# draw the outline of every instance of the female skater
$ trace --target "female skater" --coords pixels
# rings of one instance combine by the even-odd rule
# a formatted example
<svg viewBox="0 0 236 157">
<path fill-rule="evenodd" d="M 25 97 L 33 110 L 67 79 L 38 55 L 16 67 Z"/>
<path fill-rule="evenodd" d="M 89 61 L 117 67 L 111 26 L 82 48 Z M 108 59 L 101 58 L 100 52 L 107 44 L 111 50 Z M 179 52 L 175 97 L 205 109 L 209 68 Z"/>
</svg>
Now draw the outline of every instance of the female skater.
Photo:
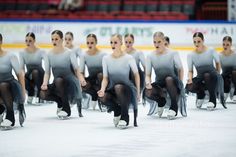
<svg viewBox="0 0 236 157">
<path fill-rule="evenodd" d="M 62 46 L 63 40 L 63 34 L 60 30 L 56 30 L 51 33 L 51 37 L 53 48 L 49 53 L 47 58 L 45 61 L 45 73 L 40 95 L 42 99 L 47 100 L 56 101 L 58 109 L 57 112 L 57 116 L 61 119 L 66 119 L 71 115 L 71 111 L 69 103 L 74 103 L 81 102 L 81 92 L 80 81 L 81 77 L 79 67 L 74 53 Z M 50 76 L 50 72 L 51 68 L 53 73 L 54 77 L 53 83 L 48 85 L 48 83 Z M 82 116 L 80 109 L 79 111 L 79 116 Z M 74 70 L 70 69 L 72 64 L 73 69 Z"/>
<path fill-rule="evenodd" d="M 81 49 L 73 44 L 74 38 L 74 36 L 72 32 L 66 32 L 65 35 L 65 47 L 69 48 L 73 53 L 75 53 L 76 58 L 79 58 L 80 59 L 83 53 Z M 90 101 L 90 97 L 84 93 L 82 93 L 82 103 L 80 102 L 77 103 L 78 110 L 81 111 L 81 117 L 82 115 L 82 106 L 80 106 L 80 105 L 84 104 L 83 105 L 89 106 L 88 105 Z M 71 105 L 73 104 L 70 105 L 72 106 L 75 104 Z"/>
<path fill-rule="evenodd" d="M 78 47 L 77 47 L 73 44 L 74 36 L 72 32 L 66 32 L 65 37 L 65 47 L 66 47 L 72 50 L 76 55 L 76 57 L 81 57 L 82 54 L 82 50 Z"/>
<path fill-rule="evenodd" d="M 22 126 L 25 118 L 24 103 L 25 95 L 25 85 L 23 72 L 20 68 L 19 62 L 14 54 L 7 52 L 2 49 L 2 41 L 3 39 L 1 33 L 0 35 L 0 127 L 3 129 L 12 129 L 15 124 L 14 107 L 13 103 L 17 104 L 17 108 L 19 111 L 19 121 L 21 126 Z M 17 76 L 18 80 L 17 82 L 12 74 L 12 68 Z M 6 114 L 5 119 L 4 118 L 4 114 Z"/>
<path fill-rule="evenodd" d="M 195 46 L 195 50 L 190 54 L 188 55 L 187 59 L 189 72 L 188 73 L 188 78 L 186 87 L 187 91 L 189 91 L 197 94 L 197 98 L 196 105 L 197 108 L 201 108 L 204 101 L 205 95 L 205 88 L 209 93 L 209 101 L 207 104 L 207 109 L 209 110 L 213 110 L 216 106 L 216 101 L 217 95 L 218 93 L 221 97 L 221 102 L 224 107 L 224 101 L 222 97 L 225 97 L 221 94 L 222 92 L 218 89 L 220 89 L 221 83 L 219 83 L 222 78 L 219 74 L 221 69 L 220 64 L 219 55 L 212 49 L 208 49 L 204 44 L 204 37 L 202 33 L 200 32 L 196 32 L 193 36 L 193 41 Z M 197 76 L 193 78 L 193 66 L 195 67 L 197 72 Z M 215 67 L 214 65 L 215 62 Z M 223 82 L 222 85 L 223 87 Z"/>
<path fill-rule="evenodd" d="M 108 112 L 114 111 L 114 117 L 113 122 L 116 127 L 122 128 L 126 128 L 129 124 L 129 116 L 128 112 L 129 106 L 131 103 L 136 110 L 133 111 L 137 111 L 137 101 L 140 97 L 140 80 L 138 70 L 134 58 L 121 50 L 122 42 L 122 36 L 118 34 L 114 34 L 116 35 L 112 35 L 110 42 L 113 53 L 105 56 L 104 55 L 103 62 L 103 78 L 101 88 L 98 92 L 98 96 L 99 96 L 102 103 L 108 107 Z M 134 73 L 135 85 L 133 83 L 129 78 L 130 70 Z M 134 126 L 137 126 L 137 120 L 136 122 L 137 112 L 134 115 Z"/>
<path fill-rule="evenodd" d="M 26 65 L 27 72 L 23 75 L 25 76 L 26 89 L 28 93 L 28 98 L 27 103 L 32 105 L 33 99 L 35 97 L 39 98 L 39 95 L 41 87 L 43 81 L 44 71 L 42 67 L 42 59 L 46 56 L 45 51 L 44 51 L 40 49 L 35 46 L 35 34 L 31 32 L 30 32 L 26 34 L 25 41 L 27 48 L 20 52 L 20 66 L 24 73 Z"/>
<path fill-rule="evenodd" d="M 186 116 L 185 102 L 181 102 L 179 108 L 178 104 L 179 99 L 181 99 L 183 88 L 183 82 L 182 84 L 183 76 L 183 69 L 181 61 L 178 53 L 166 48 L 165 43 L 164 34 L 161 32 L 156 32 L 153 37 L 154 45 L 156 50 L 152 52 L 147 56 L 146 65 L 146 85 L 145 94 L 146 98 L 153 100 L 158 103 L 158 107 L 157 112 L 159 117 L 161 117 L 163 113 L 167 100 L 167 98 L 165 90 L 166 90 L 171 100 L 170 106 L 167 115 L 167 119 L 175 119 L 178 112 L 178 107 L 183 116 Z M 153 67 L 156 77 L 155 82 L 151 83 L 151 73 Z M 175 72 L 175 67 L 178 71 L 178 76 Z"/>
<path fill-rule="evenodd" d="M 236 88 L 235 90 L 236 84 L 236 53 L 231 49 L 232 45 L 232 38 L 229 36 L 225 36 L 223 39 L 223 50 L 220 54 L 220 61 L 222 68 L 222 74 L 221 74 L 224 80 L 224 86 L 225 100 L 226 100 L 230 92 L 231 88 L 231 84 L 233 85 L 232 92 L 232 96 L 230 97 L 234 100 L 232 101 L 236 101 Z"/>
<path fill-rule="evenodd" d="M 97 93 L 100 88 L 102 79 L 102 60 L 106 53 L 101 51 L 96 47 L 97 43 L 97 38 L 95 34 L 89 34 L 87 37 L 87 44 L 88 50 L 81 56 L 80 63 L 80 70 L 84 79 L 87 81 L 83 83 L 86 85 L 82 87 L 83 92 L 90 94 L 92 97 L 92 105 L 93 109 L 95 109 L 98 98 Z M 88 77 L 84 78 L 85 76 L 85 66 L 87 66 L 88 72 Z M 102 112 L 102 109 L 100 104 L 99 102 L 99 107 Z"/>
<path fill-rule="evenodd" d="M 141 93 L 144 88 L 145 84 L 145 75 L 144 70 L 142 70 L 140 66 L 140 62 L 142 65 L 143 69 L 145 69 L 145 58 L 143 53 L 137 50 L 133 47 L 134 42 L 134 38 L 133 34 L 126 34 L 124 39 L 125 41 L 125 49 L 124 51 L 128 54 L 134 57 L 134 58 L 136 62 L 136 66 L 137 65 L 140 77 L 140 85 Z M 134 82 L 134 77 L 131 72 L 131 80 L 133 80 Z"/>
</svg>

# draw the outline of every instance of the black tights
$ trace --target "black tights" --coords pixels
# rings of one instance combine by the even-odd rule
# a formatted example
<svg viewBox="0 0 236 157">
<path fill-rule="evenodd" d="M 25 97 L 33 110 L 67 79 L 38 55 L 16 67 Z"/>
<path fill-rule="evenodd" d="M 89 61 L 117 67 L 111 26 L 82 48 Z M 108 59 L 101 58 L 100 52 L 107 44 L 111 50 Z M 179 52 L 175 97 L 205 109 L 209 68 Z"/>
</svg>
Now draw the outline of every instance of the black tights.
<svg viewBox="0 0 236 157">
<path fill-rule="evenodd" d="M 104 105 L 108 106 L 108 108 L 112 111 L 114 111 L 114 116 L 116 116 L 116 117 L 121 115 L 121 120 L 125 120 L 128 124 L 129 122 L 129 115 L 128 113 L 129 105 L 131 102 L 131 90 L 127 86 L 120 84 L 118 84 L 114 86 L 113 91 L 109 91 L 105 93 L 104 97 L 101 97 L 100 100 Z"/>
<path fill-rule="evenodd" d="M 217 78 L 216 74 L 212 73 L 204 73 L 203 77 L 203 81 L 197 81 L 196 83 L 188 84 L 186 88 L 187 88 L 187 90 L 193 93 L 196 93 L 197 95 L 197 99 L 204 99 L 205 95 L 205 89 L 207 89 L 209 93 L 209 102 L 211 102 L 215 104 L 216 104 L 216 92 Z M 202 82 L 204 81 L 205 83 Z"/>
<path fill-rule="evenodd" d="M 10 83 L 5 82 L 1 82 L 3 83 L 0 83 L 0 97 L 5 105 L 5 107 L 4 109 L 4 106 L 1 106 L 4 104 L 0 104 L 1 112 L 4 112 L 5 109 L 6 108 L 6 119 L 10 120 L 12 123 L 12 127 L 15 123 L 15 120 L 13 106 L 13 96 L 11 91 L 11 87 Z"/>
<path fill-rule="evenodd" d="M 179 94 L 177 86 L 174 79 L 171 77 L 166 77 L 165 79 L 164 86 L 166 89 L 169 95 L 171 100 L 171 104 L 170 109 L 175 111 L 177 114 L 178 108 L 178 104 L 177 106 L 178 98 Z M 159 107 L 164 107 L 166 103 L 166 94 L 164 90 L 159 86 L 154 83 L 152 87 L 152 89 L 145 89 L 145 96 L 148 98 L 157 102 Z"/>
<path fill-rule="evenodd" d="M 236 95 L 236 88 L 235 90 L 236 84 L 236 70 L 233 70 L 232 73 L 227 75 L 227 73 L 225 76 L 223 72 L 222 76 L 224 80 L 224 93 L 229 93 L 231 88 L 231 81 L 233 83 L 235 91 L 234 89 L 234 95 Z"/>
<path fill-rule="evenodd" d="M 32 70 L 31 74 L 32 76 L 32 80 L 29 80 L 29 86 L 27 90 L 28 90 L 28 96 L 35 96 L 35 92 L 38 92 L 36 93 L 37 97 L 39 97 L 41 84 L 42 84 L 42 80 L 40 80 L 39 75 L 39 71 L 37 69 L 33 69 L 35 70 Z M 37 87 L 37 91 L 35 91 L 35 86 Z"/>
<path fill-rule="evenodd" d="M 72 115 L 71 114 L 71 111 L 68 99 L 67 98 L 65 95 L 66 95 L 65 90 L 65 81 L 63 80 L 64 79 L 59 77 L 54 79 L 55 90 L 53 91 L 47 90 L 45 91 L 41 90 L 40 95 L 41 99 L 51 101 L 55 101 L 57 103 L 58 107 L 58 108 L 62 108 L 63 111 L 67 112 L 68 116 Z"/>
<path fill-rule="evenodd" d="M 92 96 L 92 100 L 95 101 L 97 101 L 98 97 L 97 92 L 100 88 L 101 83 L 103 75 L 101 74 L 103 73 L 99 73 L 95 76 L 97 77 L 90 77 L 86 78 L 86 82 L 87 82 L 86 86 L 83 86 L 82 88 L 83 92 L 90 94 Z"/>
</svg>

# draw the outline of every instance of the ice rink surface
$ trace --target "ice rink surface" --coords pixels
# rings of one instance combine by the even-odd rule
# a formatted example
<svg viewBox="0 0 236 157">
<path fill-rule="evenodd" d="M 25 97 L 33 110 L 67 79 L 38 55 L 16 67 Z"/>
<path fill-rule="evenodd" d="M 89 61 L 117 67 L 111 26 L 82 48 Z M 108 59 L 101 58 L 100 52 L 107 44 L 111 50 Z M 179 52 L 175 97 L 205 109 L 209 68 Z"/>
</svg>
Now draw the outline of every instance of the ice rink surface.
<svg viewBox="0 0 236 157">
<path fill-rule="evenodd" d="M 119 157 L 123 156 L 136 157 L 154 157 L 158 156 L 169 157 L 196 157 L 200 156 L 215 157 L 236 157 L 236 152 L 235 148 L 236 144 L 236 104 L 228 100 L 228 109 L 224 109 L 219 103 L 215 111 L 206 111 L 205 106 L 200 110 L 195 108 L 195 98 L 191 96 L 188 99 L 188 117 L 184 118 L 179 114 L 177 119 L 173 120 L 167 120 L 165 112 L 162 119 L 155 116 L 146 116 L 149 109 L 149 105 L 145 106 L 139 105 L 138 128 L 132 126 L 133 118 L 133 114 L 130 110 L 130 125 L 127 129 L 121 130 L 113 126 L 113 114 L 109 114 L 98 110 L 83 110 L 84 118 L 79 118 L 77 112 L 76 107 L 72 107 L 72 117 L 67 120 L 58 120 L 56 116 L 56 104 L 46 104 L 39 106 L 30 106 L 26 105 L 27 119 L 23 128 L 19 127 L 18 120 L 14 129 L 10 131 L 0 131 L 0 156 L 3 157 L 90 157 Z"/>
<path fill-rule="evenodd" d="M 112 120 L 114 115 L 97 110 L 83 110 L 84 118 L 79 118 L 76 107 L 72 107 L 72 115 L 70 119 L 66 120 L 58 120 L 56 113 L 56 104 L 44 104 L 40 106 L 32 106 L 26 105 L 27 118 L 23 128 L 20 127 L 17 115 L 15 128 L 10 131 L 0 131 L 0 157 L 125 157 L 183 157 L 236 157 L 236 105 L 229 98 L 226 105 L 229 109 L 225 109 L 218 103 L 216 111 L 206 111 L 204 104 L 202 109 L 196 109 L 195 104 L 195 97 L 189 95 L 187 105 L 188 117 L 184 118 L 179 113 L 177 119 L 173 120 L 167 120 L 165 112 L 162 118 L 155 116 L 147 116 L 149 105 L 143 106 L 139 105 L 138 125 L 137 129 L 133 127 L 133 113 L 131 109 L 130 114 L 130 124 L 128 129 L 121 130 L 114 127 Z M 186 53 L 180 53 L 185 69 L 185 81 L 187 76 Z"/>
</svg>

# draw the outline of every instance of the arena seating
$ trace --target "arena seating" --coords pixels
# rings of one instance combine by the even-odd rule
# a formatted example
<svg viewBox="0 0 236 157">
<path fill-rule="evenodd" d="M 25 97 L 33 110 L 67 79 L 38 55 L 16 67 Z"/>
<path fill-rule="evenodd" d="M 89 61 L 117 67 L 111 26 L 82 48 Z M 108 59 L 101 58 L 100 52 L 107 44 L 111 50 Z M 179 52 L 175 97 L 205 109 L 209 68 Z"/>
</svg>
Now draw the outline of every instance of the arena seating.
<svg viewBox="0 0 236 157">
<path fill-rule="evenodd" d="M 226 3 L 218 2 L 205 2 L 201 8 L 201 13 L 196 13 L 196 0 L 84 0 L 84 6 L 81 10 L 73 11 L 58 10 L 56 6 L 52 7 L 52 2 L 59 4 L 60 0 L 0 0 L 0 19 L 55 19 L 78 20 L 142 20 L 146 21 L 151 20 L 185 20 L 194 19 L 197 14 L 199 19 L 213 19 L 215 18 L 226 19 Z"/>
</svg>

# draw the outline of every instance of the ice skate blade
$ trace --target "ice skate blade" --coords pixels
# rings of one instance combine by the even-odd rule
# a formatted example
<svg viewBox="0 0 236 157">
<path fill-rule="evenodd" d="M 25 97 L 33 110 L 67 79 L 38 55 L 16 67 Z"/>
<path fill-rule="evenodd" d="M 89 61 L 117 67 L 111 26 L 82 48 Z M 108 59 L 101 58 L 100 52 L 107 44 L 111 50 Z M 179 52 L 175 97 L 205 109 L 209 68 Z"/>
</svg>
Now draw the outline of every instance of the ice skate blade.
<svg viewBox="0 0 236 157">
<path fill-rule="evenodd" d="M 117 125 L 117 128 L 123 130 L 123 129 L 127 129 L 129 127 L 125 125 Z"/>
<path fill-rule="evenodd" d="M 13 128 L 13 126 L 0 126 L 0 129 L 3 131 L 12 130 Z"/>
<path fill-rule="evenodd" d="M 214 111 L 214 107 L 207 107 L 207 110 L 210 111 Z"/>
<path fill-rule="evenodd" d="M 177 118 L 175 117 L 177 116 L 167 115 L 167 119 L 169 120 L 173 120 Z"/>
<path fill-rule="evenodd" d="M 58 119 L 61 120 L 65 120 L 69 119 L 69 116 L 58 116 Z"/>
<path fill-rule="evenodd" d="M 120 120 L 117 126 L 117 128 L 121 129 L 125 129 L 128 128 L 127 123 L 126 121 L 122 120 Z"/>
</svg>

